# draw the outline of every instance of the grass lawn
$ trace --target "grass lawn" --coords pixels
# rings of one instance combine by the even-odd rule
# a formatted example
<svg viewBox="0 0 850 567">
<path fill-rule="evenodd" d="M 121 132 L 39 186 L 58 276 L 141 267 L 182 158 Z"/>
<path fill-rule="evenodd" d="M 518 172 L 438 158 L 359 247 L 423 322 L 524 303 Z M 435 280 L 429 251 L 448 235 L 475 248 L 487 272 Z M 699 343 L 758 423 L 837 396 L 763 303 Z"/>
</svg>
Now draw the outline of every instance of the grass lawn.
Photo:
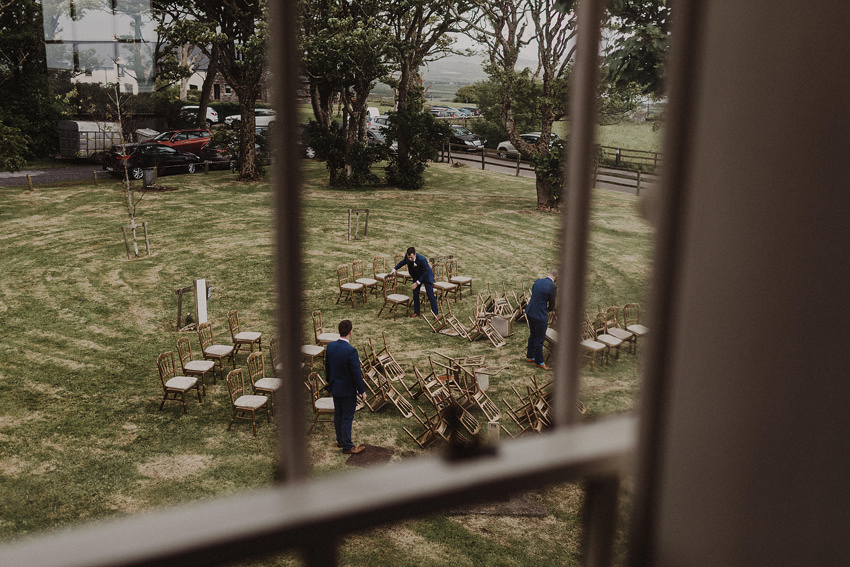
<svg viewBox="0 0 850 567">
<path fill-rule="evenodd" d="M 186 416 L 177 402 L 158 410 L 162 392 L 155 364 L 158 353 L 176 349 L 176 290 L 204 277 L 213 285 L 210 312 L 217 342 L 229 342 L 225 311 L 238 308 L 243 329 L 262 331 L 265 344 L 275 331 L 270 187 L 264 183 L 238 184 L 228 171 L 205 175 L 161 177 L 159 183 L 177 190 L 146 194 L 139 205 L 140 219 L 148 222 L 153 255 L 128 261 L 120 231 L 127 214 L 119 184 L 1 189 L 0 210 L 0 312 L 4 338 L 0 352 L 0 538 L 9 539 L 28 533 L 241 491 L 273 481 L 276 454 L 274 425 L 261 421 L 255 438 L 246 422 L 237 422 L 228 433 L 230 407 L 223 381 L 210 386 L 203 404 L 190 397 Z M 523 360 L 528 329 L 517 325 L 506 346 L 496 350 L 487 340 L 473 342 L 432 333 L 424 320 L 376 316 L 382 302 L 370 296 L 367 305 L 337 305 L 336 265 L 360 259 L 371 265 L 372 256 L 385 255 L 389 264 L 411 244 L 427 256 L 452 255 L 459 259 L 461 272 L 474 277 L 474 291 L 526 289 L 556 261 L 560 216 L 536 212 L 533 180 L 439 164 L 429 167 L 427 190 L 407 193 L 383 186 L 352 192 L 327 188 L 324 164 L 304 161 L 304 338 L 312 343 L 311 311 L 321 310 L 327 328 L 348 317 L 354 322 L 353 344 L 362 351 L 369 338 L 381 349 L 383 335 L 412 382 L 412 365 L 425 370 L 429 353 L 486 355 L 486 363 L 507 367 L 491 380 L 489 395 L 499 406 L 515 400 L 511 385 L 523 392 L 532 370 Z M 533 497 L 550 511 L 545 518 L 448 514 L 410 521 L 349 537 L 340 548 L 342 565 L 504 565 L 577 564 L 582 490 L 573 484 L 540 489 Z M 652 231 L 636 214 L 634 196 L 602 191 L 594 193 L 587 299 L 587 311 L 646 298 Z M 625 353 L 605 367 L 584 372 L 582 396 L 589 418 L 632 410 L 638 390 L 638 357 Z M 388 406 L 373 414 L 361 409 L 355 420 L 354 441 L 391 448 L 394 461 L 421 453 L 402 428 L 421 430 Z M 348 467 L 334 442 L 332 425 L 318 424 L 309 437 L 314 475 L 344 474 Z M 367 239 L 347 241 L 348 208 L 370 208 Z M 452 308 L 463 322 L 474 312 L 475 298 L 467 295 Z M 282 556 L 255 565 L 297 565 L 293 556 Z M 194 351 L 199 349 L 196 332 L 187 332 Z M 516 428 L 505 415 L 502 424 L 515 433 Z M 245 369 L 245 354 L 236 363 Z"/>
</svg>

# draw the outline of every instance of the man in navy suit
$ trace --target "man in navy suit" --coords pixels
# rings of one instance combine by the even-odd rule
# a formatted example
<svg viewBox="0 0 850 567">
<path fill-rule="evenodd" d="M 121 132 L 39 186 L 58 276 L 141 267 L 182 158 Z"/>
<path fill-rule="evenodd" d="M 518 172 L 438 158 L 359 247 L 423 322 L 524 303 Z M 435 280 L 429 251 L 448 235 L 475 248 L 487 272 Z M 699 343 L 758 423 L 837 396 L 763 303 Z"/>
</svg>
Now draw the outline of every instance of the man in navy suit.
<svg viewBox="0 0 850 567">
<path fill-rule="evenodd" d="M 543 344 L 548 326 L 548 312 L 554 310 L 557 291 L 555 283 L 559 276 L 559 268 L 552 268 L 548 277 L 538 279 L 533 283 L 531 291 L 531 297 L 528 302 L 525 312 L 530 331 L 527 347 L 527 361 L 535 364 L 541 368 L 547 370 L 551 369 L 545 363 L 543 356 Z"/>
<path fill-rule="evenodd" d="M 336 434 L 337 444 L 345 454 L 356 454 L 361 452 L 365 449 L 364 445 L 354 446 L 351 439 L 351 433 L 353 420 L 356 409 L 358 394 L 365 403 L 365 389 L 357 349 L 350 344 L 350 340 L 353 326 L 350 320 L 344 320 L 339 323 L 338 328 L 340 339 L 327 345 L 325 356 L 325 373 L 328 384 L 327 388 L 330 392 L 334 402 L 334 423 Z"/>
<path fill-rule="evenodd" d="M 433 290 L 434 276 L 432 271 L 426 259 L 423 255 L 416 253 L 415 248 L 411 246 L 407 250 L 406 257 L 393 268 L 391 275 L 394 275 L 399 268 L 406 265 L 409 273 L 414 282 L 411 286 L 411 291 L 413 292 L 414 312 L 411 317 L 417 317 L 420 313 L 420 299 L 419 286 L 424 285 L 431 307 L 432 312 L 435 318 L 437 317 L 439 312 L 435 295 Z"/>
</svg>

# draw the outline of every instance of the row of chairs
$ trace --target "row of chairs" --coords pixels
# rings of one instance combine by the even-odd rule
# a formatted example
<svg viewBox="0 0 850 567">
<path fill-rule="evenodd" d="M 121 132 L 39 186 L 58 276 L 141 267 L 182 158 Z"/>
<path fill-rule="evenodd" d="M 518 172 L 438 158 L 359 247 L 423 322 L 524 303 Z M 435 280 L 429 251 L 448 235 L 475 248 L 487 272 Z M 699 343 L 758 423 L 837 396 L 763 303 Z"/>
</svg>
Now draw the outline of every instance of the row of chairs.
<svg viewBox="0 0 850 567">
<path fill-rule="evenodd" d="M 637 351 L 638 339 L 649 334 L 649 329 L 640 323 L 640 305 L 634 302 L 625 304 L 622 308 L 615 305 L 610 306 L 604 312 L 600 308 L 593 319 L 585 312 L 584 319 L 581 323 L 581 346 L 586 357 L 591 360 L 591 370 L 595 367 L 596 355 L 601 354 L 603 364 L 610 360 L 610 351 L 614 349 L 618 358 L 622 345 L 626 344 L 634 355 Z M 544 345 L 550 353 L 557 341 L 557 334 L 553 329 L 549 329 Z M 551 339 L 549 331 L 553 332 Z"/>
<path fill-rule="evenodd" d="M 387 270 L 385 256 L 374 256 L 372 262 L 372 276 L 365 275 L 365 263 L 361 260 L 354 260 L 349 268 L 348 264 L 340 264 L 337 268 L 339 294 L 336 303 L 342 300 L 350 301 L 353 307 L 358 296 L 365 305 L 369 292 L 379 298 L 379 283 L 382 287 L 386 307 L 387 303 L 386 296 L 390 294 L 398 294 L 394 280 L 392 289 L 388 288 L 386 284 L 391 272 Z M 449 258 L 444 260 L 434 261 L 432 268 L 435 277 L 434 290 L 437 296 L 451 297 L 456 301 L 461 300 L 463 288 L 468 288 L 472 293 L 472 278 L 459 273 L 457 259 Z M 402 269 L 395 273 L 395 278 L 400 278 L 403 286 L 411 276 L 406 270 Z M 397 265 L 405 256 L 396 254 L 393 266 Z M 425 293 L 424 287 L 420 287 L 420 293 Z"/>
</svg>

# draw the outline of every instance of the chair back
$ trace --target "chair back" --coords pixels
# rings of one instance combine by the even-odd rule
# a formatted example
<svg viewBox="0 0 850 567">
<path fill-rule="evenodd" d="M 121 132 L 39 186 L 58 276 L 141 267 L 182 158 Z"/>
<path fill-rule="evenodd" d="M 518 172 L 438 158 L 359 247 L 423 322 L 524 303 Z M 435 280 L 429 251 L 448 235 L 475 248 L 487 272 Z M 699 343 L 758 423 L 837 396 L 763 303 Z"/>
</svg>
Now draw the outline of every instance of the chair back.
<svg viewBox="0 0 850 567">
<path fill-rule="evenodd" d="M 339 287 L 346 283 L 350 283 L 349 269 L 347 264 L 342 264 L 337 267 L 338 281 Z"/>
<path fill-rule="evenodd" d="M 214 344 L 214 339 L 213 334 L 212 327 L 210 322 L 201 323 L 198 327 L 198 336 L 202 351 L 206 351 L 206 349 Z"/>
<path fill-rule="evenodd" d="M 619 322 L 619 314 L 620 308 L 614 305 L 606 309 L 606 320 L 607 324 L 606 328 L 621 328 Z"/>
<path fill-rule="evenodd" d="M 237 310 L 231 310 L 227 312 L 228 324 L 232 338 L 235 342 L 235 337 L 239 332 L 239 323 Z"/>
<path fill-rule="evenodd" d="M 387 300 L 388 295 L 396 293 L 397 281 L 395 277 L 387 277 L 382 283 L 382 294 L 385 301 Z"/>
<path fill-rule="evenodd" d="M 453 258 L 450 258 L 445 261 L 446 278 L 449 280 L 453 277 L 458 274 L 458 270 L 457 259 Z"/>
<path fill-rule="evenodd" d="M 236 406 L 236 400 L 245 394 L 243 370 L 240 367 L 229 372 L 226 377 L 226 381 L 232 407 Z"/>
<path fill-rule="evenodd" d="M 169 351 L 159 355 L 157 359 L 157 364 L 163 387 L 164 388 L 168 380 L 176 376 L 175 364 L 174 362 L 173 351 Z"/>
<path fill-rule="evenodd" d="M 581 326 L 581 336 L 582 340 L 594 340 L 595 342 L 597 336 L 594 328 L 591 322 L 587 321 L 582 321 Z"/>
<path fill-rule="evenodd" d="M 279 363 L 278 338 L 276 337 L 272 337 L 269 342 L 269 349 L 271 362 L 273 369 L 277 369 Z"/>
<path fill-rule="evenodd" d="M 447 281 L 447 278 L 445 276 L 445 266 L 443 262 L 435 262 L 432 268 L 433 273 L 435 281 Z"/>
<path fill-rule="evenodd" d="M 598 312 L 595 318 L 592 323 L 593 328 L 594 332 L 598 335 L 602 334 L 606 334 L 607 328 L 607 322 L 606 317 L 604 312 Z"/>
<path fill-rule="evenodd" d="M 186 365 L 193 359 L 193 355 L 191 349 L 191 345 L 189 339 L 186 337 L 180 337 L 177 342 L 178 352 L 181 363 L 184 373 Z"/>
<path fill-rule="evenodd" d="M 318 343 L 318 337 L 323 331 L 323 327 L 322 316 L 321 311 L 312 311 L 312 315 L 314 330 L 315 339 Z"/>
<path fill-rule="evenodd" d="M 321 377 L 317 372 L 314 371 L 309 374 L 308 379 L 308 384 L 310 389 L 312 401 L 315 409 L 315 402 L 319 399 L 326 396 L 322 396 L 322 391 L 323 385 Z"/>
<path fill-rule="evenodd" d="M 386 272 L 385 260 L 384 256 L 375 256 L 372 261 L 373 265 L 373 277 L 377 275 L 378 273 L 382 273 Z"/>
<path fill-rule="evenodd" d="M 637 303 L 626 303 L 622 309 L 624 322 L 624 326 L 627 327 L 634 324 L 640 324 L 640 305 Z"/>
<path fill-rule="evenodd" d="M 248 356 L 247 363 L 249 377 L 253 386 L 257 381 L 265 376 L 264 363 L 264 357 L 262 352 L 253 352 Z"/>
<path fill-rule="evenodd" d="M 362 260 L 354 260 L 352 263 L 352 278 L 355 279 L 364 277 L 364 264 Z"/>
</svg>

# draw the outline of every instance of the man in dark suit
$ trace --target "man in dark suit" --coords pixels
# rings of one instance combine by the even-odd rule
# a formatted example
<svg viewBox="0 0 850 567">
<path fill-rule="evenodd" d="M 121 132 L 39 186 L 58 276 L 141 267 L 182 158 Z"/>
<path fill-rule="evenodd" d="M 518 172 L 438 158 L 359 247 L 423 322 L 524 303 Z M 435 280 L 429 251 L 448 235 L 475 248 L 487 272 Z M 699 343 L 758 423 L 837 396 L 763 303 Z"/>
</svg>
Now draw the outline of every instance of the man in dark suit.
<svg viewBox="0 0 850 567">
<path fill-rule="evenodd" d="M 395 274 L 397 270 L 406 265 L 409 273 L 414 282 L 411 286 L 411 291 L 413 292 L 414 312 L 411 317 L 417 317 L 420 313 L 420 299 L 419 286 L 423 284 L 431 306 L 432 313 L 436 319 L 439 312 L 435 295 L 433 290 L 434 276 L 426 258 L 422 255 L 417 253 L 414 247 L 408 247 L 405 258 L 396 265 L 392 270 L 391 275 Z"/>
<path fill-rule="evenodd" d="M 336 434 L 337 444 L 345 454 L 354 454 L 359 453 L 366 449 L 364 445 L 354 446 L 351 439 L 351 433 L 353 420 L 356 409 L 358 395 L 365 403 L 365 389 L 357 349 L 350 344 L 350 340 L 353 326 L 350 320 L 344 320 L 339 323 L 338 328 L 340 339 L 327 344 L 325 356 L 325 373 L 328 384 L 327 388 L 331 393 L 334 403 L 334 423 Z"/>
<path fill-rule="evenodd" d="M 555 283 L 559 276 L 559 268 L 552 268 L 548 277 L 538 279 L 533 283 L 531 291 L 531 297 L 528 302 L 525 312 L 530 331 L 527 347 L 527 361 L 547 370 L 551 369 L 545 363 L 543 356 L 543 344 L 548 326 L 548 312 L 554 310 L 557 291 Z"/>
</svg>

